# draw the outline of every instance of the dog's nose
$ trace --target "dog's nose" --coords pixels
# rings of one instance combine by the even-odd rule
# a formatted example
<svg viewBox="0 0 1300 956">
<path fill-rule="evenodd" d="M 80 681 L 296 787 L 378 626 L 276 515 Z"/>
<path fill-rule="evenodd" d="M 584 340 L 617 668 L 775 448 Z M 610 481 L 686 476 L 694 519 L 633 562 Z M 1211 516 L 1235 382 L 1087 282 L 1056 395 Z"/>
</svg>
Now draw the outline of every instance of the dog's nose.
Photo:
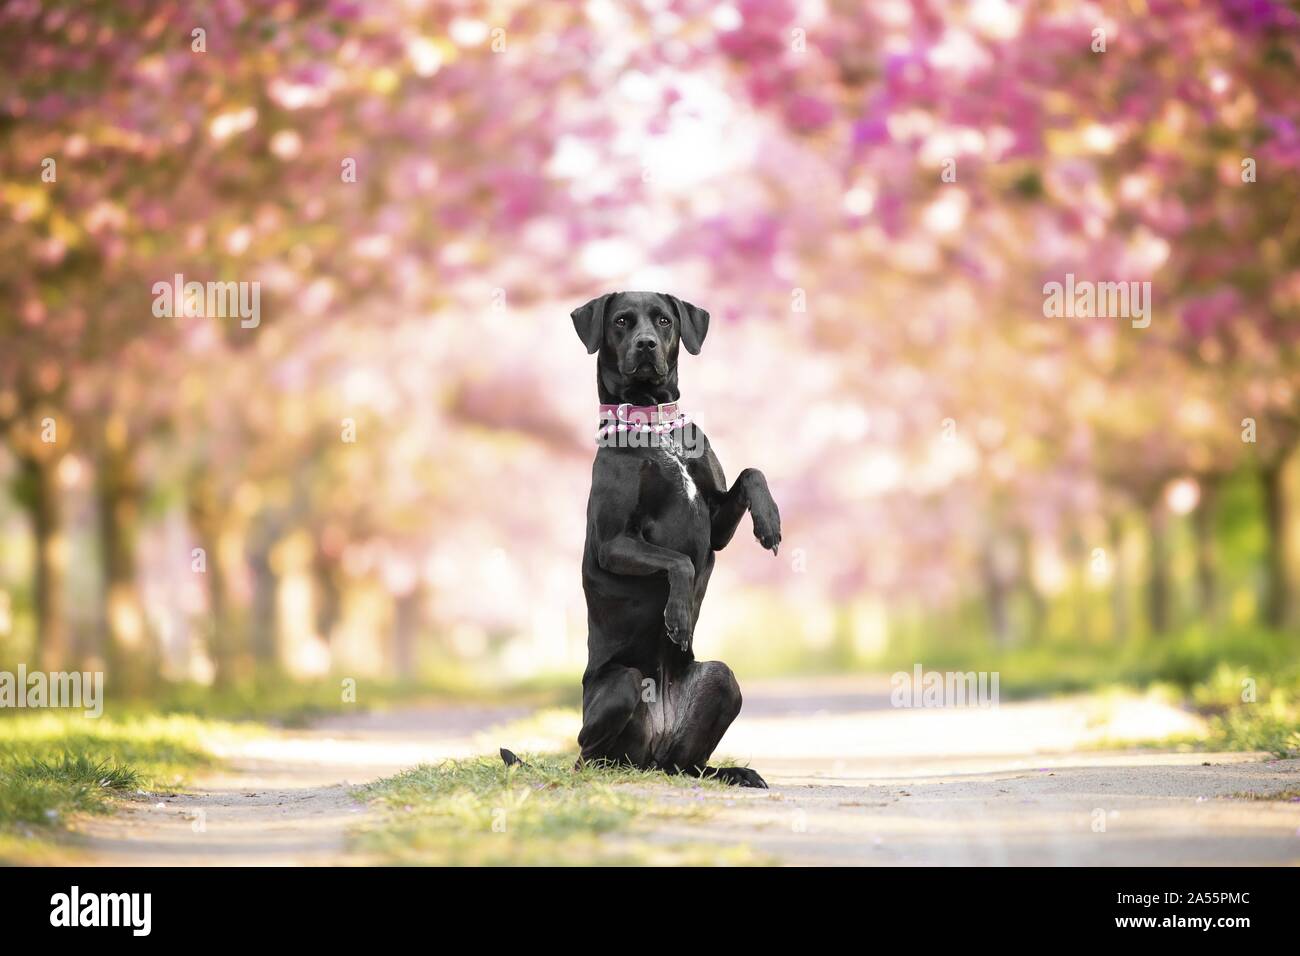
<svg viewBox="0 0 1300 956">
<path fill-rule="evenodd" d="M 635 345 L 638 351 L 654 351 L 657 347 L 657 342 L 655 338 L 651 337 L 644 337 L 636 340 Z"/>
</svg>

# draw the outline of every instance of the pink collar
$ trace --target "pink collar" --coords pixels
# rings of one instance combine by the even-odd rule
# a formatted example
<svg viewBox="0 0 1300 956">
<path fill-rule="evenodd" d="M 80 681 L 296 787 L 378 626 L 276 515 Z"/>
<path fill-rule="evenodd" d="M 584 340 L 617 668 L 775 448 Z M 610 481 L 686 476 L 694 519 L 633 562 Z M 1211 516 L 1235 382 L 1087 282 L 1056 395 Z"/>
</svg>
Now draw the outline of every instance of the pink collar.
<svg viewBox="0 0 1300 956">
<path fill-rule="evenodd" d="M 635 406 L 628 404 L 603 404 L 599 406 L 600 426 L 597 436 L 598 441 L 613 432 L 632 432 L 662 434 L 682 427 L 691 421 L 680 409 L 678 401 L 648 406 Z"/>
</svg>

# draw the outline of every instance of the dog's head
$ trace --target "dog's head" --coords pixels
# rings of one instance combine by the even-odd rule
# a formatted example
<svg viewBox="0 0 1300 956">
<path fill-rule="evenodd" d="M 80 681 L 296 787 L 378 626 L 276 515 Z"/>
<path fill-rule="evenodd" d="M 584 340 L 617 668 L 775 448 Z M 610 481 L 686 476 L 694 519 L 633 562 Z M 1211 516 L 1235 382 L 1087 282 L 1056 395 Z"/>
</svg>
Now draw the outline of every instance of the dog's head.
<svg viewBox="0 0 1300 956">
<path fill-rule="evenodd" d="M 592 300 L 571 313 L 575 329 L 590 354 L 598 352 L 598 388 L 601 400 L 610 403 L 653 404 L 678 400 L 677 363 L 680 345 L 693 355 L 699 353 L 708 329 L 709 313 L 672 295 L 644 292 L 609 293 Z"/>
</svg>

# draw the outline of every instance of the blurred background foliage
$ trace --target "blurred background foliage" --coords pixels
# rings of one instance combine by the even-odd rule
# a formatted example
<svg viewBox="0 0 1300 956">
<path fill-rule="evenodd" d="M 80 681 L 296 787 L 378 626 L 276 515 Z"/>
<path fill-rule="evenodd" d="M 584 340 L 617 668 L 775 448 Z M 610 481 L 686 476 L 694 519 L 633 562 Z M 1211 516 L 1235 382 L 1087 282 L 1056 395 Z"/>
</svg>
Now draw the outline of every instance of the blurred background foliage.
<svg viewBox="0 0 1300 956">
<path fill-rule="evenodd" d="M 111 691 L 200 704 L 213 686 L 250 708 L 258 686 L 355 678 L 457 691 L 575 675 L 584 662 L 586 626 L 579 571 L 596 402 L 591 364 L 570 328 L 569 310 L 610 288 L 671 290 L 714 314 L 704 353 L 682 359 L 683 403 L 708 431 L 731 478 L 745 465 L 764 469 L 783 512 L 786 541 L 776 561 L 741 536 L 722 559 L 697 633 L 698 651 L 752 675 L 911 666 L 1000 669 L 1011 693 L 1154 679 L 1198 687 L 1205 708 L 1230 704 L 1248 677 L 1265 689 L 1295 687 L 1300 627 L 1300 368 L 1296 348 L 1300 285 L 1298 24 L 1294 6 L 1268 0 L 1019 3 L 1003 0 L 566 3 L 309 0 L 10 2 L 0 14 L 0 664 L 107 670 Z M 1070 274 L 1087 281 L 1151 282 L 1152 321 L 1044 317 L 1043 284 Z M 245 329 L 237 317 L 155 317 L 153 284 L 184 279 L 261 283 L 261 322 Z"/>
</svg>

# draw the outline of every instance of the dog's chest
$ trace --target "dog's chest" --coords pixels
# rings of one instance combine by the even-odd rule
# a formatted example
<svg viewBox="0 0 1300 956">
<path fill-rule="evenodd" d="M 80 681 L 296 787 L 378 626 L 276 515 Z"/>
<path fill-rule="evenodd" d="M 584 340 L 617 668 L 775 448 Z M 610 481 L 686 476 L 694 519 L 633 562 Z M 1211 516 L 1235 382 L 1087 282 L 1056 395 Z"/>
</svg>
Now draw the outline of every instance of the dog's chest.
<svg viewBox="0 0 1300 956">
<path fill-rule="evenodd" d="M 667 444 L 660 447 L 660 453 L 664 470 L 678 486 L 689 504 L 694 505 L 699 502 L 699 492 L 695 482 L 691 476 L 681 453 L 675 446 Z"/>
</svg>

